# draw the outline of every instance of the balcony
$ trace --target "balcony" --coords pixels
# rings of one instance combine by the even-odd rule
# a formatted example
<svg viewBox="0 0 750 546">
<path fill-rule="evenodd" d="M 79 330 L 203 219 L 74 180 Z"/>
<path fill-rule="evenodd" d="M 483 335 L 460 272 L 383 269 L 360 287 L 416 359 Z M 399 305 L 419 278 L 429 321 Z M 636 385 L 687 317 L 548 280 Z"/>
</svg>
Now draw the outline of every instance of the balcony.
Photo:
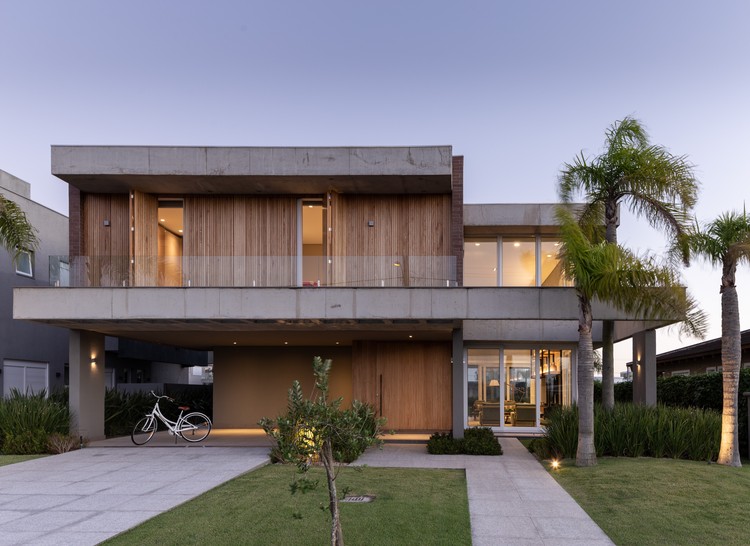
<svg viewBox="0 0 750 546">
<path fill-rule="evenodd" d="M 235 287 L 239 288 L 266 287 L 282 288 L 289 287 L 420 287 L 429 288 L 458 286 L 455 256 L 179 256 L 153 256 L 132 258 L 128 256 L 49 256 L 50 284 L 57 287 L 97 287 L 101 288 L 132 287 Z"/>
</svg>

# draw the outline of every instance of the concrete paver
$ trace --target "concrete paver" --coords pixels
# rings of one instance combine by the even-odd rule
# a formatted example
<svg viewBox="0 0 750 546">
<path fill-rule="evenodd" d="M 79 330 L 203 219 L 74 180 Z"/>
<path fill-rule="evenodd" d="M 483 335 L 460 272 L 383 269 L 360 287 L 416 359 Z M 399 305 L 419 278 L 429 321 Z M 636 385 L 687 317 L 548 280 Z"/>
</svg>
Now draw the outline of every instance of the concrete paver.
<svg viewBox="0 0 750 546">
<path fill-rule="evenodd" d="M 476 456 L 430 455 L 426 452 L 424 445 L 386 444 L 382 450 L 370 450 L 354 464 L 378 467 L 434 468 L 465 468 L 473 546 L 491 546 L 511 545 L 518 546 L 613 545 L 606 535 L 516 438 L 500 438 L 504 454 L 499 457 Z"/>
<path fill-rule="evenodd" d="M 89 448 L 60 455 L 0 467 L 0 545 L 25 544 L 31 545 L 60 544 L 93 545 L 141 523 L 243 473 L 268 463 L 268 447 L 215 447 L 191 446 L 187 447 L 127 448 Z"/>
<path fill-rule="evenodd" d="M 113 447 L 92 447 L 66 454 L 0 467 L 0 545 L 57 545 L 61 544 L 94 545 L 143 522 L 243 473 L 267 464 L 269 450 L 261 438 L 251 437 L 249 442 L 236 435 L 218 436 L 213 447 L 171 445 L 165 441 L 156 447 L 142 448 L 125 447 L 130 438 L 97 444 Z M 386 444 L 382 450 L 371 449 L 354 464 L 384 467 L 465 469 L 473 544 L 477 546 L 528 545 L 612 545 L 611 541 L 580 507 L 515 438 L 501 438 L 504 456 L 436 456 L 427 454 L 424 444 Z"/>
</svg>

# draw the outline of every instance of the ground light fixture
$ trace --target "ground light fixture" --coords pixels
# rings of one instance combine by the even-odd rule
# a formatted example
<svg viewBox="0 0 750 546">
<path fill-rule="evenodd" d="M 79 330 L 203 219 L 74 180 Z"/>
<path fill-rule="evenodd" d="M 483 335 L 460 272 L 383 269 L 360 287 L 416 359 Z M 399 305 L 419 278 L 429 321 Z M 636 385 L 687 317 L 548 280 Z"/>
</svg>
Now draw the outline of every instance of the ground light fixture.
<svg viewBox="0 0 750 546">
<path fill-rule="evenodd" d="M 559 461 L 555 459 L 554 458 L 551 462 L 551 467 L 552 465 L 553 470 L 558 470 L 560 465 Z"/>
</svg>

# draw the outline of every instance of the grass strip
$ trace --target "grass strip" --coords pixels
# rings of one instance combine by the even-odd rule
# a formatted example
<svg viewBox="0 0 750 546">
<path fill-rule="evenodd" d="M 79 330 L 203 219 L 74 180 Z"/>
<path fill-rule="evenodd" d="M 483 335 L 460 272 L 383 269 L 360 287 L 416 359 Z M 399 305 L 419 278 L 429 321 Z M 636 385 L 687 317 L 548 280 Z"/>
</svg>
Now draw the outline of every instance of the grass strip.
<svg viewBox="0 0 750 546">
<path fill-rule="evenodd" d="M 41 457 L 45 457 L 48 455 L 0 455 L 0 466 L 12 464 L 29 460 L 36 459 Z"/>
<path fill-rule="evenodd" d="M 283 465 L 271 465 L 243 475 L 106 542 L 111 545 L 144 544 L 204 544 L 315 545 L 326 544 L 329 539 L 329 518 L 322 508 L 328 503 L 324 472 L 317 468 L 310 471 L 310 476 L 320 480 L 319 487 L 311 493 L 290 495 L 289 486 L 294 477 L 295 468 Z M 346 487 L 349 495 L 375 495 L 375 501 L 366 504 L 340 503 L 344 541 L 351 545 L 385 545 L 404 544 L 471 545 L 471 537 L 465 474 L 462 470 L 400 469 L 367 467 L 362 470 L 343 467 L 337 481 L 340 494 Z"/>
<path fill-rule="evenodd" d="M 712 545 L 747 544 L 750 525 L 750 467 L 745 466 L 739 469 L 693 461 L 649 458 L 600 458 L 597 466 L 592 468 L 576 468 L 572 460 L 563 461 L 560 470 L 550 472 L 617 545 Z"/>
</svg>

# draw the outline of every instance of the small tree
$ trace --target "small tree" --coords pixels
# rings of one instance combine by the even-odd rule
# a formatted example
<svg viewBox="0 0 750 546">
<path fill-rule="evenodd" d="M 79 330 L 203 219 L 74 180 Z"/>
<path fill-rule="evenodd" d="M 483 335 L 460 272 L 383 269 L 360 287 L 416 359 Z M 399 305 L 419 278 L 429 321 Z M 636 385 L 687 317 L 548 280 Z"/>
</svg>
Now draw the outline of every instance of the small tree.
<svg viewBox="0 0 750 546">
<path fill-rule="evenodd" d="M 373 407 L 355 400 L 350 409 L 341 409 L 342 397 L 329 401 L 329 377 L 332 361 L 328 359 L 324 361 L 318 356 L 313 358 L 313 368 L 317 397 L 305 398 L 299 381 L 295 380 L 288 392 L 288 409 L 286 414 L 278 417 L 276 421 L 265 418 L 258 423 L 276 443 L 271 455 L 273 460 L 294 463 L 304 476 L 292 485 L 292 494 L 299 490 L 304 491 L 314 488 L 317 483 L 306 478 L 306 474 L 313 462 L 318 458 L 325 469 L 329 496 L 329 509 L 331 516 L 331 545 L 339 546 L 344 544 L 339 512 L 336 480 L 341 462 L 350 462 L 358 457 L 366 448 L 379 442 L 379 437 L 384 420 L 376 417 Z"/>
</svg>

